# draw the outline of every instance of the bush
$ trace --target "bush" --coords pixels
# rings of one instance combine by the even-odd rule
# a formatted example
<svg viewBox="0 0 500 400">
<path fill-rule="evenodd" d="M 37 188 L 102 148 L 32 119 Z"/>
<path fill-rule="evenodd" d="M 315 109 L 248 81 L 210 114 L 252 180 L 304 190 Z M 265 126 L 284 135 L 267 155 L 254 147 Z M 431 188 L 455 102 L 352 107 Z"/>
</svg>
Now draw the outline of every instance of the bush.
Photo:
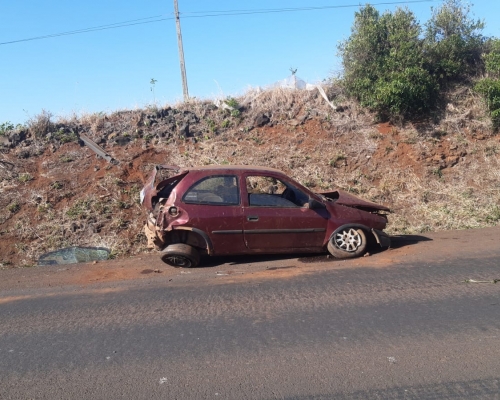
<svg viewBox="0 0 500 400">
<path fill-rule="evenodd" d="M 485 24 L 481 21 L 470 18 L 470 7 L 459 0 L 445 0 L 441 7 L 433 11 L 432 18 L 426 23 L 425 35 L 411 10 L 398 8 L 394 13 L 386 12 L 381 15 L 373 6 L 367 5 L 355 13 L 355 18 L 350 37 L 338 46 L 344 69 L 344 75 L 341 81 L 348 95 L 359 101 L 361 105 L 369 108 L 376 112 L 381 119 L 399 119 L 399 117 L 417 117 L 428 112 L 435 105 L 442 87 L 452 79 L 467 79 L 477 75 L 483 71 L 484 63 L 481 56 L 485 49 L 486 39 L 480 34 Z M 499 58 L 492 56 L 484 61 L 497 65 L 500 72 Z"/>
<path fill-rule="evenodd" d="M 13 124 L 8 121 L 1 124 L 0 125 L 0 136 L 5 136 L 7 133 L 15 128 Z"/>
<path fill-rule="evenodd" d="M 484 22 L 470 18 L 470 6 L 459 0 L 445 0 L 440 8 L 432 10 L 432 17 L 426 24 L 424 47 L 428 70 L 441 82 L 453 79 L 467 77 L 477 74 L 481 68 L 481 55 L 484 49 L 485 38 L 480 34 L 484 26 Z"/>
<path fill-rule="evenodd" d="M 493 39 L 488 43 L 489 53 L 483 55 L 486 70 L 488 77 L 480 79 L 475 86 L 475 90 L 485 98 L 491 117 L 494 129 L 497 130 L 500 128 L 500 50 L 500 39 Z"/>
<path fill-rule="evenodd" d="M 485 99 L 489 110 L 493 125 L 494 129 L 497 130 L 500 128 L 500 79 L 482 78 L 475 86 L 475 90 L 482 95 Z"/>
<path fill-rule="evenodd" d="M 485 67 L 487 72 L 489 76 L 494 76 L 492 77 L 500 78 L 500 40 L 495 38 L 487 42 L 487 53 L 483 54 L 483 59 L 485 63 Z"/>
<path fill-rule="evenodd" d="M 391 119 L 425 113 L 434 103 L 438 87 L 432 77 L 424 67 L 422 41 L 419 37 L 422 30 L 410 10 L 397 9 L 394 13 L 386 12 L 381 16 L 373 6 L 367 5 L 355 13 L 355 20 L 350 37 L 338 46 L 344 68 L 343 84 L 348 94 L 360 101 L 361 105 L 376 111 L 382 119 Z"/>
<path fill-rule="evenodd" d="M 28 128 L 30 132 L 35 138 L 40 139 L 45 138 L 48 133 L 52 130 L 53 124 L 51 120 L 52 114 L 44 110 L 40 114 L 32 118 L 27 122 Z"/>
</svg>

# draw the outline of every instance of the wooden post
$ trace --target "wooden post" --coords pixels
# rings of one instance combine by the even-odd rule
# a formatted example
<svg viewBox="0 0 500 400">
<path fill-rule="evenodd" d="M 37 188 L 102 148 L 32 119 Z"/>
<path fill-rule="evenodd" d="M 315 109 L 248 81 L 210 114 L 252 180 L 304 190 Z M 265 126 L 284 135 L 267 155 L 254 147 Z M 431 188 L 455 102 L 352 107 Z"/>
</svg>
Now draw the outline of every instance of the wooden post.
<svg viewBox="0 0 500 400">
<path fill-rule="evenodd" d="M 178 40 L 178 45 L 180 62 L 181 76 L 182 80 L 183 90 L 184 101 L 188 101 L 189 97 L 187 79 L 185 65 L 183 47 L 181 30 L 179 14 L 178 7 L 178 1 L 174 0 L 174 7 L 176 23 L 177 34 Z"/>
</svg>

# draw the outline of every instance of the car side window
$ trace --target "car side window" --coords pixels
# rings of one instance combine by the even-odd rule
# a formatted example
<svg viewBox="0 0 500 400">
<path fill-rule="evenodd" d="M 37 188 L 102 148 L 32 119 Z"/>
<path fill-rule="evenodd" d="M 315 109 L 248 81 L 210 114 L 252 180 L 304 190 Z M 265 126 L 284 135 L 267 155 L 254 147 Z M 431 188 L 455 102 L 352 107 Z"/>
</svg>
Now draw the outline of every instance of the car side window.
<svg viewBox="0 0 500 400">
<path fill-rule="evenodd" d="M 308 196 L 292 186 L 288 185 L 273 177 L 265 176 L 248 176 L 246 179 L 246 183 L 250 206 L 287 208 L 298 207 L 302 207 L 308 200 Z"/>
<path fill-rule="evenodd" d="M 236 176 L 228 175 L 221 175 L 217 176 L 212 176 L 204 178 L 197 182 L 187 191 L 183 197 L 183 202 L 190 204 L 232 205 L 237 205 L 240 203 L 238 181 Z"/>
</svg>

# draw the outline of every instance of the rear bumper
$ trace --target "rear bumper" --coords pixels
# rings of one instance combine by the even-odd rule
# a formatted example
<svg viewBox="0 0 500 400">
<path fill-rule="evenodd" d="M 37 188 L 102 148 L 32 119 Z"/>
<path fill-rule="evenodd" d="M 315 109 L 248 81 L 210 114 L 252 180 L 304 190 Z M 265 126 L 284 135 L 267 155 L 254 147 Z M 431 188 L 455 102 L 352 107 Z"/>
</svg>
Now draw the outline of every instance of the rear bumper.
<svg viewBox="0 0 500 400">
<path fill-rule="evenodd" d="M 162 239 L 158 234 L 158 231 L 155 226 L 149 219 L 144 226 L 144 232 L 148 242 L 147 248 L 159 250 L 162 250 L 164 247 L 164 243 Z"/>
</svg>

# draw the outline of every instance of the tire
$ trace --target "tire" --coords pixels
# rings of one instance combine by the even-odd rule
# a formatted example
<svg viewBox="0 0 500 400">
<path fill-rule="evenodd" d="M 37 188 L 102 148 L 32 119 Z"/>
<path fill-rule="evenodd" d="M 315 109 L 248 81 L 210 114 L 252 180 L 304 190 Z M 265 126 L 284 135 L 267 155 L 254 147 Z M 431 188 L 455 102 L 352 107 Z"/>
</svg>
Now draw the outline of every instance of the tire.
<svg viewBox="0 0 500 400">
<path fill-rule="evenodd" d="M 362 229 L 350 227 L 346 227 L 334 233 L 334 234 L 328 243 L 327 248 L 330 253 L 336 258 L 342 259 L 358 257 L 365 253 L 367 246 L 367 241 L 365 233 Z"/>
<path fill-rule="evenodd" d="M 193 268 L 199 266 L 200 257 L 199 252 L 193 247 L 186 244 L 180 243 L 172 244 L 166 247 L 162 252 L 161 258 L 163 262 L 171 266 L 179 268 Z"/>
</svg>

